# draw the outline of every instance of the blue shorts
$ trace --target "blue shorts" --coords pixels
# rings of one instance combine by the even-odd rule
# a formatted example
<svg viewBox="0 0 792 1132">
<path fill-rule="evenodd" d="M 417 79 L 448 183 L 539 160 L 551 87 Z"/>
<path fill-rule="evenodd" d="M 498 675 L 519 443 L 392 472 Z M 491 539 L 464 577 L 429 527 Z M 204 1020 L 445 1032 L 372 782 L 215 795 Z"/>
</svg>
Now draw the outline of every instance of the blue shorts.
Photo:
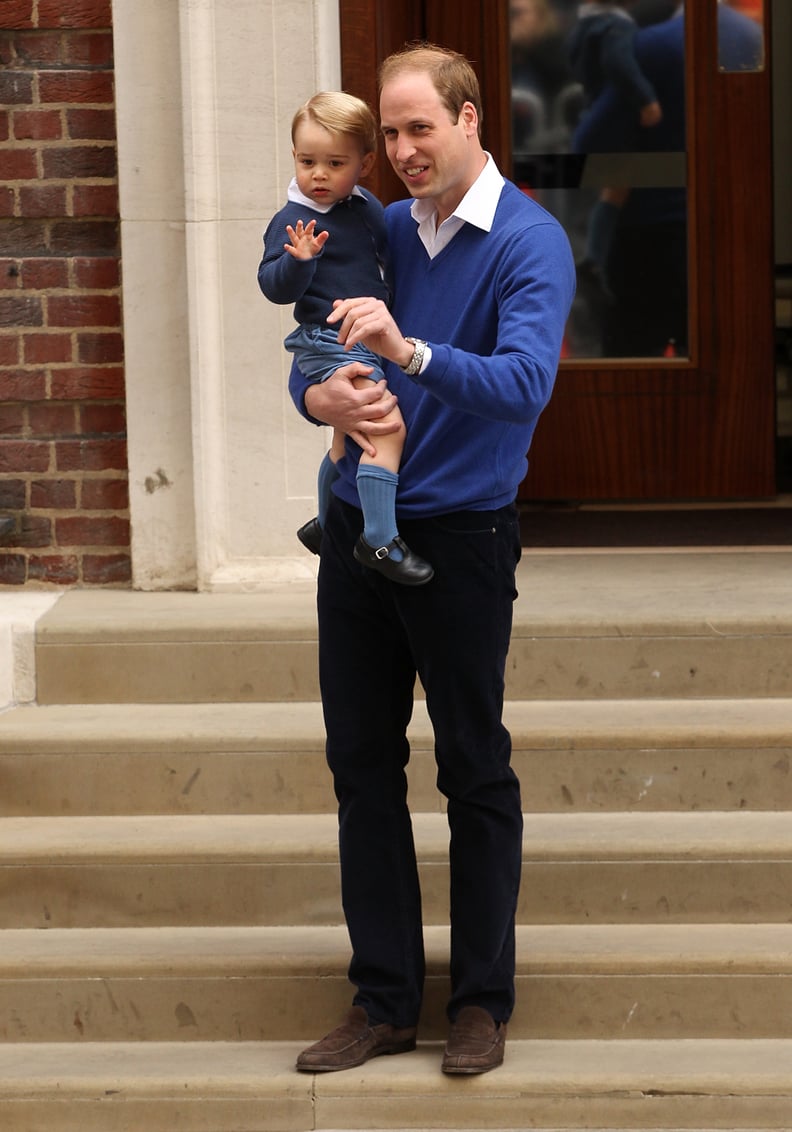
<svg viewBox="0 0 792 1132">
<path fill-rule="evenodd" d="M 341 367 L 355 361 L 374 367 L 373 372 L 367 377 L 376 382 L 384 377 L 381 359 L 364 345 L 356 344 L 348 351 L 338 342 L 336 329 L 317 325 L 301 325 L 285 338 L 284 347 L 294 355 L 299 369 L 304 376 L 316 382 L 323 382 Z"/>
</svg>

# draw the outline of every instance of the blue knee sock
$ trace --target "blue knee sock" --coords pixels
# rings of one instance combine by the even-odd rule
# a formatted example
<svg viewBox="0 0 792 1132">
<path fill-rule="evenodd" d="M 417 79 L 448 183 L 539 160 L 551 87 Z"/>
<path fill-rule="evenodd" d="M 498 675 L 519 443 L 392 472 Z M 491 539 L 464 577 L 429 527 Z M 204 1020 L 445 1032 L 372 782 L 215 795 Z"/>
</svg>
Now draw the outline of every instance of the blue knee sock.
<svg viewBox="0 0 792 1132">
<path fill-rule="evenodd" d="M 332 485 L 338 477 L 339 473 L 328 452 L 325 455 L 319 468 L 317 485 L 318 501 L 318 517 L 320 525 L 324 530 L 328 507 L 330 502 Z"/>
<path fill-rule="evenodd" d="M 385 468 L 375 465 L 364 464 L 359 466 L 356 481 L 364 517 L 364 538 L 368 545 L 375 548 L 386 546 L 398 535 L 395 514 L 395 502 L 399 476 Z M 401 554 L 396 549 L 393 554 L 393 559 L 398 560 Z"/>
</svg>

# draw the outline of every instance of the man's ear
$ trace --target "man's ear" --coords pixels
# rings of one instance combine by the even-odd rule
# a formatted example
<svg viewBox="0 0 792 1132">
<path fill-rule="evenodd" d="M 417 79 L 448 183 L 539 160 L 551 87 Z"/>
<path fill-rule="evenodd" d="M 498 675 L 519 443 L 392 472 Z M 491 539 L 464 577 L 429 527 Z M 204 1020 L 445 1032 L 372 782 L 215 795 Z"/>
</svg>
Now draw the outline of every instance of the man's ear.
<svg viewBox="0 0 792 1132">
<path fill-rule="evenodd" d="M 371 171 L 376 159 L 375 153 L 371 152 L 364 155 L 360 169 L 360 177 L 363 178 L 367 176 Z"/>
<path fill-rule="evenodd" d="M 478 114 L 475 107 L 471 102 L 468 101 L 463 104 L 460 114 L 460 118 L 469 136 L 471 136 L 478 133 Z"/>
</svg>

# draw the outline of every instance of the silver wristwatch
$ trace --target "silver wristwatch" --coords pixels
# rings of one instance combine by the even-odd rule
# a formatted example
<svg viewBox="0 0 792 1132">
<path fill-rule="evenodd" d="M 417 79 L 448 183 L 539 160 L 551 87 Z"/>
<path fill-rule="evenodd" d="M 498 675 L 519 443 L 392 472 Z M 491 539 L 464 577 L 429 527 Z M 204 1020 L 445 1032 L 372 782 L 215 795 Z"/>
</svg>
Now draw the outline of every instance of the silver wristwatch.
<svg viewBox="0 0 792 1132">
<path fill-rule="evenodd" d="M 424 340 L 419 339 L 409 336 L 405 336 L 405 340 L 411 343 L 414 348 L 412 357 L 407 366 L 401 367 L 403 372 L 407 375 L 412 376 L 419 373 L 422 365 L 427 344 Z"/>
</svg>

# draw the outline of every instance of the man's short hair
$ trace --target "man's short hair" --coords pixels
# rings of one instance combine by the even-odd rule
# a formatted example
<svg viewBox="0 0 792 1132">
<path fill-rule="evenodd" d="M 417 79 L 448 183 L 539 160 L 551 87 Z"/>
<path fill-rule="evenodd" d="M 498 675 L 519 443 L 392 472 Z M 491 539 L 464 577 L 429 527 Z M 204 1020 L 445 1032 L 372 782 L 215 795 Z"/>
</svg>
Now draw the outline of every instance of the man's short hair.
<svg viewBox="0 0 792 1132">
<path fill-rule="evenodd" d="M 428 74 L 442 102 L 448 110 L 454 122 L 458 121 L 464 103 L 469 102 L 475 107 L 478 117 L 478 131 L 480 137 L 483 112 L 479 82 L 473 67 L 465 56 L 450 49 L 427 42 L 419 42 L 408 45 L 387 57 L 379 68 L 379 86 L 380 92 L 385 84 L 405 72 L 422 72 Z"/>
</svg>

